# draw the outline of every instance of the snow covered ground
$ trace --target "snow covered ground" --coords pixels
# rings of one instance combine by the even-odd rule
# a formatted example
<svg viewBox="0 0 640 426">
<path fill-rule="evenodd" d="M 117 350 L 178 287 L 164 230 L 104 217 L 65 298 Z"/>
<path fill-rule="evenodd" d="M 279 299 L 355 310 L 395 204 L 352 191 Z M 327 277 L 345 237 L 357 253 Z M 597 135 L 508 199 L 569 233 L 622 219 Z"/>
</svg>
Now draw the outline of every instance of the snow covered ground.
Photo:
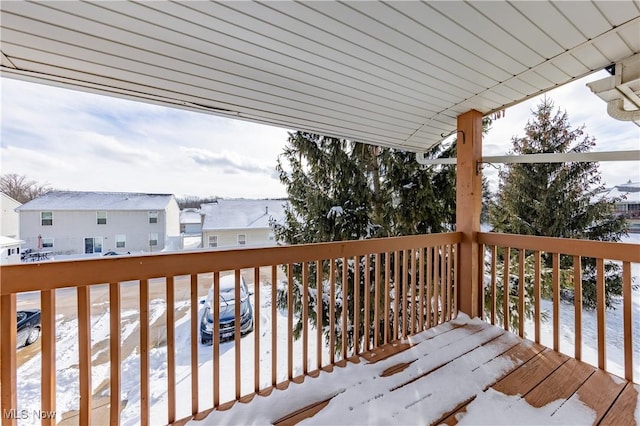
<svg viewBox="0 0 640 426">
<path fill-rule="evenodd" d="M 57 319 L 57 413 L 59 421 L 63 414 L 79 408 L 77 329 L 77 320 L 69 316 L 59 315 Z M 178 301 L 176 305 L 176 367 L 177 419 L 190 415 L 191 388 L 190 375 L 190 319 L 187 301 Z M 150 351 L 151 424 L 167 423 L 167 349 L 162 334 L 149 336 L 153 346 Z M 106 304 L 101 314 L 92 316 L 91 336 L 93 348 L 92 384 L 96 398 L 109 396 L 108 338 L 109 330 L 109 315 Z M 126 425 L 138 424 L 140 412 L 139 369 L 139 352 L 136 348 L 122 360 L 121 396 L 123 401 L 122 423 Z M 40 355 L 38 354 L 19 367 L 17 374 L 19 410 L 37 410 L 40 405 Z M 260 321 L 260 352 L 261 384 L 267 387 L 271 379 L 271 323 L 270 286 L 262 285 Z M 622 307 L 607 313 L 607 370 L 620 375 L 624 374 L 622 319 Z M 232 341 L 220 345 L 221 402 L 234 399 L 235 387 L 235 347 Z M 201 410 L 212 406 L 212 347 L 198 344 L 199 374 L 199 399 Z M 242 362 L 242 395 L 253 392 L 254 368 L 254 333 L 241 339 Z M 585 311 L 583 315 L 583 360 L 597 366 L 596 313 Z M 560 351 L 572 356 L 574 352 L 573 306 L 562 304 L 560 308 Z M 285 380 L 287 373 L 286 339 L 287 333 L 287 312 L 277 311 L 278 362 L 277 371 L 278 381 Z M 634 354 L 635 365 L 634 378 L 636 382 L 640 381 L 640 340 L 637 336 L 640 329 L 640 289 L 633 292 Z M 122 341 L 139 330 L 139 315 L 137 310 L 122 310 Z M 152 299 L 150 307 L 150 324 L 162 320 L 166 313 L 166 305 L 163 299 Z M 542 344 L 552 347 L 552 327 L 550 320 L 542 326 Z M 302 343 L 298 341 L 294 344 L 295 376 L 301 372 Z M 309 366 L 316 366 L 316 347 L 315 332 L 311 331 L 309 343 Z M 552 303 L 543 300 L 543 307 L 552 319 Z M 640 265 L 635 265 L 632 274 L 640 284 Z M 20 419 L 19 424 L 37 424 L 36 418 Z M 626 240 L 636 243 L 640 242 L 640 235 L 633 235 Z M 501 396 L 491 395 L 483 396 L 495 402 Z M 533 337 L 533 327 L 528 323 L 527 335 Z M 324 349 L 324 360 L 329 353 Z M 319 342 L 324 347 L 326 342 Z"/>
</svg>

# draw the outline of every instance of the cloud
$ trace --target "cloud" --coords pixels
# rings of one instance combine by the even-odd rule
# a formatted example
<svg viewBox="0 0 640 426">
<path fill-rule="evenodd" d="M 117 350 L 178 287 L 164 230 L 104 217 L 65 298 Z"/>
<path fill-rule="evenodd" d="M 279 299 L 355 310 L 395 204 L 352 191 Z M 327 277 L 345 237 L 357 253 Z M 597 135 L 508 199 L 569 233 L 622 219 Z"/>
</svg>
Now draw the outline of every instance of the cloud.
<svg viewBox="0 0 640 426">
<path fill-rule="evenodd" d="M 225 150 L 219 153 L 197 148 L 184 148 L 190 158 L 197 163 L 206 167 L 220 167 L 228 174 L 234 174 L 243 172 L 261 174 L 272 176 L 275 167 L 268 167 L 252 159 L 238 155 L 237 153 L 230 152 Z"/>
</svg>

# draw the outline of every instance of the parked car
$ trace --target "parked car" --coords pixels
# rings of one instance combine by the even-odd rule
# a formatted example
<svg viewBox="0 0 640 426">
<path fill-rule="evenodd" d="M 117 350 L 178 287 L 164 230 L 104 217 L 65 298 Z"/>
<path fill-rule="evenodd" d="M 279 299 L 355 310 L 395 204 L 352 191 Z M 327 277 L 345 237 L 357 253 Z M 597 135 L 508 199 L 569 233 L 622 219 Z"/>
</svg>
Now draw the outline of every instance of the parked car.
<svg viewBox="0 0 640 426">
<path fill-rule="evenodd" d="M 130 252 L 123 253 L 119 253 L 114 251 L 108 251 L 104 253 L 103 256 L 117 256 L 126 254 L 130 254 Z"/>
<path fill-rule="evenodd" d="M 235 329 L 235 276 L 229 275 L 220 277 L 219 318 L 215 319 L 219 322 L 219 333 L 221 341 L 234 338 Z M 250 300 L 251 293 L 248 288 L 242 276 L 240 282 L 240 330 L 242 335 L 249 333 L 254 329 L 253 310 Z M 214 318 L 213 317 L 213 288 L 210 288 L 207 297 L 204 302 L 204 311 L 201 318 L 200 329 L 201 344 L 212 344 Z"/>
<path fill-rule="evenodd" d="M 17 333 L 16 342 L 18 348 L 32 344 L 39 338 L 41 329 L 41 312 L 38 308 L 33 310 L 27 310 L 17 311 Z"/>
</svg>

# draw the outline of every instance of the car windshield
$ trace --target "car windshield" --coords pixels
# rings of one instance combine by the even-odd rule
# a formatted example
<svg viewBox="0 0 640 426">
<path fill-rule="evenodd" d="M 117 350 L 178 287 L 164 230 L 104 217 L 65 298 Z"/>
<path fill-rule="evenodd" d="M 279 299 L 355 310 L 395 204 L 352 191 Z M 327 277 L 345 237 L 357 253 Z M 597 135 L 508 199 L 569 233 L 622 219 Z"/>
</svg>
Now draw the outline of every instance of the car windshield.
<svg viewBox="0 0 640 426">
<path fill-rule="evenodd" d="M 220 291 L 220 303 L 223 304 L 226 302 L 229 303 L 233 302 L 235 299 L 235 290 L 234 286 L 221 286 Z M 241 301 L 245 299 L 247 295 L 244 286 L 240 285 L 240 299 Z"/>
</svg>

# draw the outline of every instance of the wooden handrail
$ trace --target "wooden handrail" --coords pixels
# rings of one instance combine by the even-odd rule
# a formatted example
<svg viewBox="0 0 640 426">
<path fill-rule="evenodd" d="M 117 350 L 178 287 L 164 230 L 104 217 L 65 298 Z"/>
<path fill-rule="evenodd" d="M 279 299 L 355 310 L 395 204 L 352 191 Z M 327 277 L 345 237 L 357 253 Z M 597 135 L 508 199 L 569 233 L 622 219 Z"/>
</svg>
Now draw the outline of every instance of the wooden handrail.
<svg viewBox="0 0 640 426">
<path fill-rule="evenodd" d="M 608 259 L 636 263 L 640 263 L 640 252 L 639 245 L 635 244 L 614 242 L 606 242 L 587 240 L 533 236 L 497 233 L 478 233 L 478 241 L 480 244 L 547 252 L 551 253 L 555 252 L 567 255 Z"/>
</svg>

